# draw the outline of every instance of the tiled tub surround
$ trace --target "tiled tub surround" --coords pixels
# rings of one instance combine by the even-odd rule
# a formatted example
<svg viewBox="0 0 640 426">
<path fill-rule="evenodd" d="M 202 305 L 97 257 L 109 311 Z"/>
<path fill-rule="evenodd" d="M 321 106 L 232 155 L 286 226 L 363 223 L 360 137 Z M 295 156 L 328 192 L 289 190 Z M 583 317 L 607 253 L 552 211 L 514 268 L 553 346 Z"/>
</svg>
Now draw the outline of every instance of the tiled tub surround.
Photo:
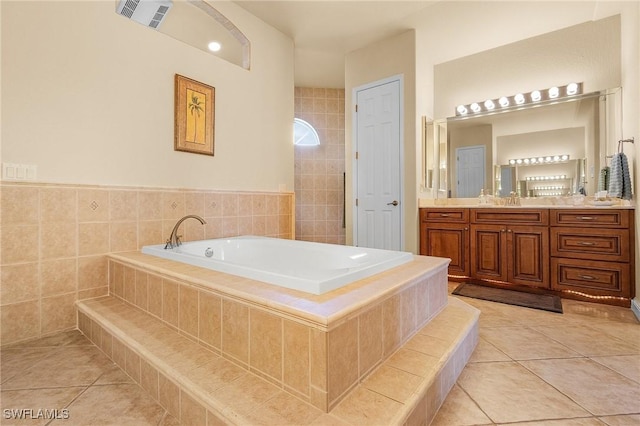
<svg viewBox="0 0 640 426">
<path fill-rule="evenodd" d="M 200 355 L 183 354 L 193 366 L 180 361 L 179 374 L 166 365 L 155 366 L 171 390 L 173 402 L 158 400 L 173 414 L 180 418 L 180 398 L 197 401 L 218 420 L 241 423 L 249 421 L 249 407 L 237 406 L 220 394 L 234 390 L 226 388 L 208 399 L 188 385 L 199 381 L 195 364 L 220 359 L 212 362 L 225 370 L 215 372 L 216 378 L 230 368 L 249 370 L 254 378 L 248 380 L 295 396 L 321 412 L 347 410 L 346 416 L 363 404 L 352 399 L 375 397 L 361 381 L 374 388 L 399 373 L 409 380 L 409 390 L 390 397 L 394 407 L 383 415 L 401 425 L 416 411 L 412 418 L 432 418 L 470 356 L 477 339 L 477 311 L 465 305 L 447 306 L 446 260 L 418 257 L 414 262 L 321 296 L 316 296 L 135 253 L 110 255 L 110 298 L 80 302 L 80 328 L 110 356 L 145 387 L 137 367 L 128 366 L 130 357 L 136 365 L 149 365 L 144 346 L 126 345 L 129 337 L 117 335 L 122 332 L 139 340 L 152 339 L 151 351 L 162 352 L 160 359 L 172 359 L 189 344 L 200 348 Z M 397 349 L 404 345 L 421 346 L 434 355 L 431 362 L 421 362 Z M 394 370 L 388 363 L 402 365 L 404 360 L 420 371 L 413 374 Z M 126 310 L 135 310 L 139 327 L 118 316 Z M 158 342 L 171 330 L 184 341 L 172 344 Z M 148 322 L 154 337 L 143 337 Z"/>
<path fill-rule="evenodd" d="M 294 234 L 294 193 L 262 192 L 242 192 L 178 189 L 49 184 L 34 184 L 2 182 L 1 187 L 1 245 L 0 262 L 2 270 L 0 283 L 1 333 L 2 345 L 46 335 L 76 327 L 75 300 L 107 294 L 107 253 L 136 250 L 145 245 L 162 243 L 166 240 L 177 220 L 187 214 L 198 214 L 207 220 L 206 227 L 195 221 L 185 221 L 180 232 L 185 240 L 225 237 L 248 234 L 292 238 Z"/>
</svg>

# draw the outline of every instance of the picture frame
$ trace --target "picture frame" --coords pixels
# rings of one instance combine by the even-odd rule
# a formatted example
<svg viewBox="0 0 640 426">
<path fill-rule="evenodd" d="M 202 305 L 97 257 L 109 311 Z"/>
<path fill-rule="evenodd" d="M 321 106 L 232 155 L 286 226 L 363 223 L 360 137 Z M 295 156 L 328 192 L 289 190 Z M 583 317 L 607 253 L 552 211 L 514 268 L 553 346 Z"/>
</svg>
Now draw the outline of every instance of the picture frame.
<svg viewBox="0 0 640 426">
<path fill-rule="evenodd" d="M 175 97 L 174 150 L 213 156 L 214 152 L 215 106 L 215 88 L 181 75 L 175 73 Z"/>
</svg>

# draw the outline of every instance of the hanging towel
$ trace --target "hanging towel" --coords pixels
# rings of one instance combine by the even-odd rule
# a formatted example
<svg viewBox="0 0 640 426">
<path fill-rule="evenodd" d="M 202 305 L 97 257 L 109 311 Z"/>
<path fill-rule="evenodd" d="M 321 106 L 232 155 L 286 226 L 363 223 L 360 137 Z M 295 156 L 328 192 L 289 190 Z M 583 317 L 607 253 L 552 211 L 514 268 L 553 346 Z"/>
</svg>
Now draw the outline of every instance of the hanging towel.
<svg viewBox="0 0 640 426">
<path fill-rule="evenodd" d="M 623 153 L 617 153 L 612 158 L 610 170 L 610 178 L 608 191 L 608 195 L 615 198 L 620 198 L 630 200 L 632 196 L 631 182 L 627 156 Z"/>
<path fill-rule="evenodd" d="M 605 166 L 605 167 L 601 169 L 599 177 L 598 186 L 598 191 L 606 191 L 609 186 L 610 170 L 609 166 Z"/>
</svg>

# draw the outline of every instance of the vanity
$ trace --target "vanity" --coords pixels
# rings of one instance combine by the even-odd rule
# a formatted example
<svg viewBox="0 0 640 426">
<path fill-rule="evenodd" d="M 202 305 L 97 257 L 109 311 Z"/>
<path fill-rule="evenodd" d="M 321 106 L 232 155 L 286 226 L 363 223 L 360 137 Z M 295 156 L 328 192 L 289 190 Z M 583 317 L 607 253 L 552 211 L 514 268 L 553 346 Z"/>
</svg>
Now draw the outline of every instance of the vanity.
<svg viewBox="0 0 640 426">
<path fill-rule="evenodd" d="M 505 207 L 489 205 L 456 204 L 421 206 L 420 211 L 420 255 L 451 258 L 448 272 L 450 281 L 470 282 L 522 291 L 555 294 L 562 297 L 629 307 L 634 294 L 634 208 L 627 206 L 599 207 L 562 205 Z"/>
</svg>

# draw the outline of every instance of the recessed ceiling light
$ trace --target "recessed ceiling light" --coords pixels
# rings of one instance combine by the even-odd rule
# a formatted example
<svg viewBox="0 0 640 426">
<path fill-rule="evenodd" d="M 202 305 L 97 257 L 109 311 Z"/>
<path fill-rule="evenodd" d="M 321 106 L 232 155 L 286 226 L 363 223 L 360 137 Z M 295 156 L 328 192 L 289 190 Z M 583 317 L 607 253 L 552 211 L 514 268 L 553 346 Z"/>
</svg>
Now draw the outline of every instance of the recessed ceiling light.
<svg viewBox="0 0 640 426">
<path fill-rule="evenodd" d="M 221 50 L 221 45 L 219 42 L 215 41 L 211 41 L 208 45 L 208 49 L 213 52 L 217 52 Z"/>
</svg>

